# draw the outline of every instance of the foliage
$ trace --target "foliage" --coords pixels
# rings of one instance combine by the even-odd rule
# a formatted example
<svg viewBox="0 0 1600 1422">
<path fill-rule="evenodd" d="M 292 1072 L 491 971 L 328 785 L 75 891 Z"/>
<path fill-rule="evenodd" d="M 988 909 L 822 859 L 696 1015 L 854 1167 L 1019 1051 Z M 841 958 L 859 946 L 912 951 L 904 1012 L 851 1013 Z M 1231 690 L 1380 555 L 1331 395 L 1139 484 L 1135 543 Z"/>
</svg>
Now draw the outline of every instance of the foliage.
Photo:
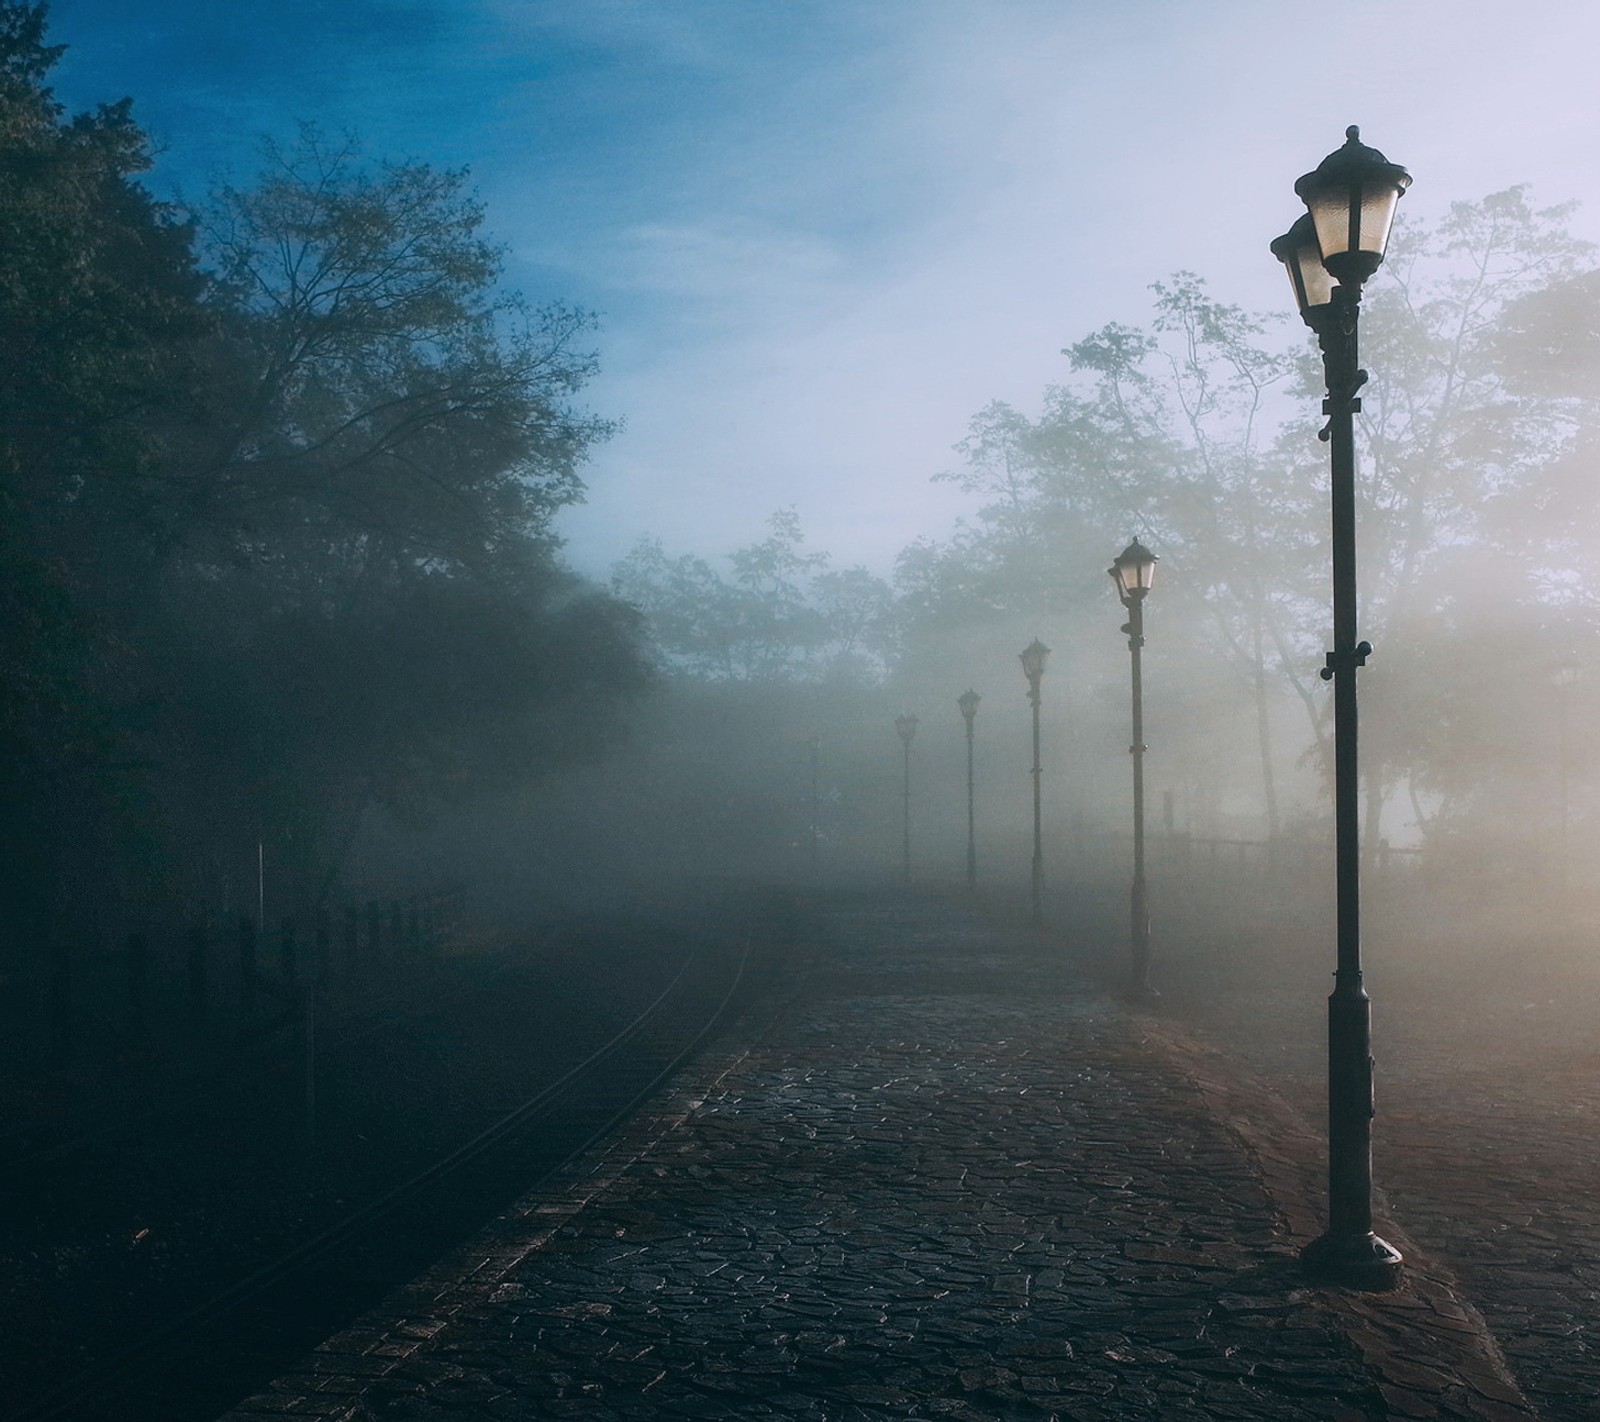
<svg viewBox="0 0 1600 1422">
<path fill-rule="evenodd" d="M 43 6 L 0 2 L 0 598 L 0 732 L 7 738 L 5 836 L 30 868 L 13 881 L 53 891 L 91 874 L 146 910 L 247 858 L 264 839 L 309 893 L 324 892 L 366 810 L 379 806 L 415 820 L 437 805 L 508 787 L 608 742 L 622 701 L 645 684 L 635 616 L 562 568 L 551 519 L 582 495 L 581 461 L 610 428 L 571 403 L 595 367 L 589 316 L 561 305 L 534 310 L 500 288 L 500 260 L 464 177 L 414 162 L 375 163 L 307 128 L 251 188 L 225 187 L 193 215 L 157 203 L 136 183 L 148 150 L 127 101 L 69 119 L 44 84 L 60 50 L 45 43 Z"/>
<path fill-rule="evenodd" d="M 1594 639 L 1595 544 L 1585 533 L 1598 500 L 1589 474 L 1600 433 L 1592 379 L 1600 345 L 1600 288 L 1589 249 L 1566 229 L 1571 208 L 1536 209 L 1521 187 L 1455 206 L 1436 224 L 1400 223 L 1385 267 L 1369 285 L 1361 334 L 1374 379 L 1363 393 L 1360 536 L 1363 630 L 1381 652 L 1363 679 L 1369 841 L 1377 840 L 1385 798 L 1404 786 L 1430 830 L 1484 811 L 1527 766 L 1513 747 L 1531 711 L 1515 679 L 1465 681 L 1472 628 L 1494 626 L 1532 663 L 1546 667 Z M 1322 368 L 1309 339 L 1286 340 L 1284 323 L 1215 301 L 1198 277 L 1183 273 L 1157 285 L 1147 328 L 1113 323 L 1068 347 L 1069 377 L 1047 391 L 1036 419 L 996 402 L 975 416 L 953 481 L 982 499 L 973 520 L 945 544 L 917 543 L 901 554 L 896 585 L 915 655 L 938 656 L 936 629 L 980 624 L 1009 608 L 1086 605 L 1097 560 L 1133 531 L 1161 552 L 1164 658 L 1225 656 L 1254 725 L 1264 819 L 1276 831 L 1285 699 L 1307 712 L 1298 741 L 1325 770 L 1328 699 L 1312 674 L 1326 630 L 1326 454 L 1309 416 L 1322 391 Z M 1237 715 L 1190 699 L 1188 716 Z"/>
<path fill-rule="evenodd" d="M 891 599 L 887 585 L 863 568 L 830 569 L 827 554 L 802 552 L 804 537 L 796 511 L 782 508 L 771 516 L 767 538 L 733 552 L 727 577 L 695 555 L 669 556 L 659 540 L 646 538 L 614 569 L 613 591 L 644 614 L 658 652 L 669 669 L 693 677 L 722 682 L 778 682 L 834 678 L 874 680 L 882 671 Z"/>
<path fill-rule="evenodd" d="M 618 572 L 617 589 L 647 614 L 670 670 L 713 681 L 787 682 L 821 673 L 837 646 L 869 646 L 888 687 L 938 697 L 981 667 L 1001 686 L 993 649 L 1044 624 L 1068 661 L 1054 701 L 1077 697 L 1073 716 L 1119 717 L 1121 668 L 1080 640 L 1108 621 L 1105 561 L 1134 533 L 1162 554 L 1161 577 L 1151 610 L 1150 674 L 1179 698 L 1163 727 L 1168 778 L 1192 804 L 1219 804 L 1253 761 L 1261 827 L 1274 835 L 1306 816 L 1292 800 L 1297 775 L 1329 776 L 1330 698 L 1318 675 L 1328 634 L 1327 456 L 1316 436 L 1323 368 L 1312 341 L 1283 315 L 1256 315 L 1217 299 L 1197 275 L 1181 272 L 1155 285 L 1145 325 L 1114 322 L 1067 346 L 1065 376 L 1045 391 L 1035 416 L 996 400 L 974 415 L 955 470 L 937 476 L 974 496 L 974 513 L 945 541 L 915 541 L 897 559 L 892 595 L 861 573 L 859 641 L 842 638 L 838 609 L 825 606 L 820 555 L 803 553 L 793 518 L 734 560 L 732 577 L 647 541 Z M 1369 849 L 1388 832 L 1383 809 L 1397 795 L 1425 836 L 1453 840 L 1550 791 L 1550 675 L 1595 642 L 1600 568 L 1588 528 L 1600 505 L 1590 470 L 1600 446 L 1600 277 L 1567 226 L 1570 208 L 1536 209 L 1522 188 L 1456 205 L 1437 223 L 1401 222 L 1385 265 L 1367 289 L 1362 334 L 1373 381 L 1365 388 L 1359 464 L 1361 630 L 1379 649 L 1363 676 L 1363 760 Z M 1487 675 L 1486 660 L 1514 670 Z"/>
<path fill-rule="evenodd" d="M 214 508 L 244 523 L 264 506 L 337 534 L 352 531 L 380 539 L 395 554 L 473 567 L 498 543 L 548 535 L 551 515 L 582 496 L 577 469 L 589 446 L 610 432 L 606 423 L 575 413 L 567 400 L 595 370 L 594 356 L 576 347 L 593 325 L 583 313 L 555 305 L 536 312 L 498 290 L 499 254 L 481 235 L 482 209 L 465 191 L 465 173 L 440 172 L 417 162 L 366 164 L 352 142 L 333 145 L 309 127 L 289 152 L 268 146 L 269 170 L 253 190 L 220 189 L 201 227 L 203 253 L 218 275 L 219 297 L 227 316 L 228 376 L 192 471 Z"/>
</svg>

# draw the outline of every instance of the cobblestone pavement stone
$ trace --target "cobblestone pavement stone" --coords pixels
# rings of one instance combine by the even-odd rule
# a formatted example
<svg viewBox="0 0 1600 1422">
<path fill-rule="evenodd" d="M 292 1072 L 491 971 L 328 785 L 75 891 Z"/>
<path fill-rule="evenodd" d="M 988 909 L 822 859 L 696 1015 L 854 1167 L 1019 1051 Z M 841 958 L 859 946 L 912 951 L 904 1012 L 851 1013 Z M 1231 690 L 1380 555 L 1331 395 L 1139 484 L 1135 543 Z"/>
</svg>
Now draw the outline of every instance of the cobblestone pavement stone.
<svg viewBox="0 0 1600 1422">
<path fill-rule="evenodd" d="M 1082 1422 L 1236 1419 L 1529 1418 L 1477 1316 L 1442 1273 L 1422 1265 L 1405 1291 L 1382 1298 L 1306 1288 L 1293 1262 L 1312 1220 L 1299 1206 L 1315 1145 L 1284 1106 L 1211 1054 L 1098 995 L 1041 946 L 982 926 L 949 905 L 906 897 L 836 905 L 819 917 L 811 961 L 784 1010 L 728 1057 L 703 1064 L 679 1091 L 558 1188 L 533 1194 L 482 1236 L 226 1419 L 318 1418 L 357 1422 L 543 1418 L 1048 1419 Z"/>
</svg>

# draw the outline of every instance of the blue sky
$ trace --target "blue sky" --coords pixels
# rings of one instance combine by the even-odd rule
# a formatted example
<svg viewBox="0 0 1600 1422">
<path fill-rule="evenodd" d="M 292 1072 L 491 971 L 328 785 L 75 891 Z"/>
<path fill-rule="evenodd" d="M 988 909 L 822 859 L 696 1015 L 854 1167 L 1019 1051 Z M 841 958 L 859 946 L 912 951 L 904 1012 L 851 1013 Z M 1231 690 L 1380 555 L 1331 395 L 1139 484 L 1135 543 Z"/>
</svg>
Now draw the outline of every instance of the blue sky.
<svg viewBox="0 0 1600 1422">
<path fill-rule="evenodd" d="M 915 536 L 943 536 L 966 505 L 948 485 L 930 486 L 973 413 L 994 397 L 1029 407 L 1062 368 L 1060 348 L 1108 320 L 1143 320 L 1148 283 L 1182 267 L 1201 272 L 1225 300 L 1281 308 L 1288 291 L 1265 246 L 1295 215 L 1292 181 L 1339 143 L 1349 122 L 1417 177 L 1407 205 L 1426 213 L 1527 180 L 1541 202 L 1581 199 L 1579 230 L 1600 239 L 1600 115 L 1590 71 L 1600 24 L 1579 0 L 1533 0 L 1517 6 L 1461 0 L 1348 0 L 1329 19 L 1270 0 L 345 0 L 54 0 L 51 37 L 70 46 L 55 87 L 74 109 L 127 94 L 166 150 L 151 185 L 200 193 L 215 173 L 248 180 L 262 134 L 289 138 L 298 119 L 359 133 L 370 153 L 470 167 L 494 233 L 510 250 L 509 281 L 535 300 L 565 298 L 600 312 L 603 374 L 587 392 L 590 406 L 627 424 L 589 467 L 590 500 L 563 524 L 574 564 L 599 575 L 646 531 L 676 550 L 714 554 L 758 537 L 772 508 L 796 505 L 814 545 L 881 570 Z"/>
</svg>

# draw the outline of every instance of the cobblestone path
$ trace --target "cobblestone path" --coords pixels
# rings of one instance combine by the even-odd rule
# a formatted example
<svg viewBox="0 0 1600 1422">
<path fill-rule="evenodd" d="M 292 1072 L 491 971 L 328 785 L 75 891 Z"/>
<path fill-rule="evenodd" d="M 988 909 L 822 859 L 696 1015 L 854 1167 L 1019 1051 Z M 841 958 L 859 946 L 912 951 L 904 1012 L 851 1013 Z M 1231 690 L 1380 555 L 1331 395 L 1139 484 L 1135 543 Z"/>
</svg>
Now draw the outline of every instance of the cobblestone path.
<svg viewBox="0 0 1600 1422">
<path fill-rule="evenodd" d="M 1217 1092 L 1196 1081 L 1158 1036 L 1072 978 L 1055 958 L 928 900 L 857 902 L 827 915 L 795 997 L 750 1048 L 713 1064 L 580 1178 L 529 1198 L 471 1246 L 231 1416 L 229 1422 L 288 1416 L 391 1422 L 547 1418 L 1039 1419 L 1065 1422 L 1528 1417 L 1470 1313 L 1435 1286 L 1374 1303 L 1305 1288 L 1295 1272 L 1292 1228 L 1264 1185 L 1258 1159 L 1216 1115 Z"/>
</svg>

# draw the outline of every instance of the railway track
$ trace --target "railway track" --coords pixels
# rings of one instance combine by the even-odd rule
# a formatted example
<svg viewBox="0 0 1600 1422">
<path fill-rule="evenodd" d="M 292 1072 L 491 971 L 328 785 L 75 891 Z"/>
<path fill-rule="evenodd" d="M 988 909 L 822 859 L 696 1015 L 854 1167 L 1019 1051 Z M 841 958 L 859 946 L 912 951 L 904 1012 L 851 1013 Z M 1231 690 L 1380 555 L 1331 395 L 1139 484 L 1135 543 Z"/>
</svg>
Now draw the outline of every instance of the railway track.
<svg viewBox="0 0 1600 1422">
<path fill-rule="evenodd" d="M 538 989 L 524 970 L 500 968 L 454 998 L 365 1025 L 327 1065 L 327 1096 L 349 1103 L 388 1072 L 405 1083 L 434 1066 L 448 1079 L 422 1112 L 428 1119 L 392 1158 L 403 1165 L 353 1199 L 303 1186 L 304 1204 L 277 1202 L 295 1224 L 268 1227 L 266 1249 L 222 1249 L 223 1262 L 188 1279 L 185 1287 L 152 1290 L 159 1299 L 139 1326 L 111 1323 L 99 1348 L 78 1337 L 75 1348 L 54 1347 L 55 1363 L 3 1388 L 9 1422 L 185 1422 L 212 1417 L 303 1351 L 418 1272 L 462 1237 L 608 1133 L 701 1049 L 734 1007 L 750 978 L 752 932 L 701 938 L 679 925 L 647 942 L 612 931 L 604 951 L 575 966 L 536 1030 L 554 1034 L 536 1063 L 496 1070 L 496 1057 L 514 1047 L 520 1008 Z M 345 1110 L 323 1145 L 326 1173 L 342 1178 L 336 1152 L 371 1144 L 359 1126 L 383 1115 Z M 215 1093 L 165 1121 L 165 1135 L 143 1141 L 146 1150 L 221 1104 L 244 1116 L 254 1109 L 249 1090 L 229 1096 Z M 581 1032 L 571 1012 L 597 991 L 627 1004 L 600 1031 Z M 79 1138 L 75 1173 L 92 1172 L 116 1140 Z M 471 1070 L 440 1064 L 456 1048 L 472 1058 Z M 250 1229 L 248 1204 L 222 1227 Z M 22 1193 L 48 1173 L 36 1167 L 20 1176 Z M 84 1333 L 95 1328 L 92 1311 L 77 1324 Z M 389 1134 L 405 1109 L 390 1107 Z"/>
</svg>

